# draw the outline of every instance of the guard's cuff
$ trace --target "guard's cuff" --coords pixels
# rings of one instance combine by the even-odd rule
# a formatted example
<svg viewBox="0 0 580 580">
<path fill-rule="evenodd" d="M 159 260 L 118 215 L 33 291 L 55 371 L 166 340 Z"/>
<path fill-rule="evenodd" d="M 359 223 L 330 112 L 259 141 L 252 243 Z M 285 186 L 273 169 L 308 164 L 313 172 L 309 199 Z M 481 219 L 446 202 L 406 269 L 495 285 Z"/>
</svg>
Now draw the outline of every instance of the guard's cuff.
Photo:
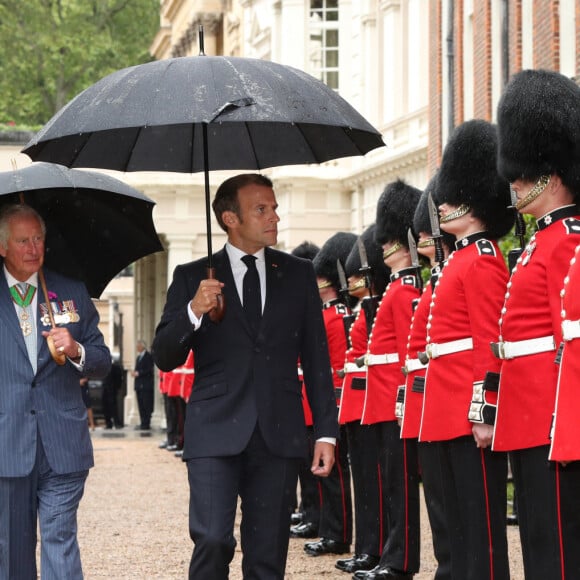
<svg viewBox="0 0 580 580">
<path fill-rule="evenodd" d="M 405 385 L 400 385 L 398 388 L 396 401 L 395 406 L 395 417 L 398 419 L 402 419 L 404 415 L 405 388 Z"/>
<path fill-rule="evenodd" d="M 490 400 L 497 400 L 497 395 L 500 375 L 497 373 L 487 372 L 484 380 L 473 383 L 473 394 L 468 415 L 469 422 L 491 425 L 492 427 L 495 423 L 497 405 Z"/>
</svg>

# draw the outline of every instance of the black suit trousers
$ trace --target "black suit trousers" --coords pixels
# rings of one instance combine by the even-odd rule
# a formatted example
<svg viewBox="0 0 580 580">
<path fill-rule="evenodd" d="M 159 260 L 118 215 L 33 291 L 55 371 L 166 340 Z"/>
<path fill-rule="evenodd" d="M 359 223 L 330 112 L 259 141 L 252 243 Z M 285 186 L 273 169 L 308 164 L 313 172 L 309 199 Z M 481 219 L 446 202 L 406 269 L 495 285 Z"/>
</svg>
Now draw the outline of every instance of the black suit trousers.
<svg viewBox="0 0 580 580">
<path fill-rule="evenodd" d="M 236 543 L 233 533 L 238 496 L 241 500 L 242 517 L 240 531 L 243 556 L 242 567 L 244 580 L 283 580 L 288 548 L 290 516 L 295 495 L 300 459 L 284 458 L 273 455 L 268 449 L 257 427 L 243 453 L 233 456 L 192 458 L 187 461 L 190 490 L 189 523 L 191 537 L 195 545 L 190 563 L 189 578 L 197 580 L 226 580 Z"/>
</svg>

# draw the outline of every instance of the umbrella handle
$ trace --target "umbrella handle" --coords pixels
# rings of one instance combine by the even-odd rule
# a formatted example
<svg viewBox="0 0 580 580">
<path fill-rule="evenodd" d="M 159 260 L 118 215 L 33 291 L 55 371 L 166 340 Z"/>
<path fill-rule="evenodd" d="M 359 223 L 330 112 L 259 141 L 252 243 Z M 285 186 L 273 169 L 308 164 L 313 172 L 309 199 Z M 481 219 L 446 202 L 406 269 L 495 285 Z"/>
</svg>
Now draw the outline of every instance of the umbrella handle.
<svg viewBox="0 0 580 580">
<path fill-rule="evenodd" d="M 217 306 L 208 312 L 208 316 L 212 322 L 217 323 L 221 322 L 225 314 L 225 299 L 222 293 L 216 296 L 217 302 Z M 212 268 L 207 268 L 207 277 L 215 279 L 215 270 L 212 266 Z"/>
<path fill-rule="evenodd" d="M 49 298 L 44 275 L 42 268 L 38 272 L 40 283 L 44 296 L 47 307 L 48 313 L 52 328 L 55 328 L 56 326 Z M 66 363 L 66 356 L 63 352 L 59 352 L 56 348 L 52 336 L 47 336 L 46 339 L 50 353 L 54 361 L 61 366 Z"/>
</svg>

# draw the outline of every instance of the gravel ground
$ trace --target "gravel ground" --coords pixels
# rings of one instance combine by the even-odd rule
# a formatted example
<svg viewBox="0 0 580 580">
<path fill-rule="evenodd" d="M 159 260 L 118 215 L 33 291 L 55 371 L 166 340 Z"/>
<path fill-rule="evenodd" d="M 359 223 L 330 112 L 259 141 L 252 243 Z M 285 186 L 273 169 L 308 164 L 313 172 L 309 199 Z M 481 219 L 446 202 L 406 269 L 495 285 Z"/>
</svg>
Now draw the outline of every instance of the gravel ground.
<svg viewBox="0 0 580 580">
<path fill-rule="evenodd" d="M 93 434 L 96 466 L 91 471 L 79 512 L 79 539 L 86 580 L 106 578 L 115 580 L 154 579 L 172 580 L 185 579 L 192 547 L 188 534 L 187 514 L 188 502 L 188 485 L 185 465 L 171 453 L 157 447 L 163 436 L 159 431 L 145 438 L 127 428 L 123 431 L 105 431 L 98 428 Z M 338 556 L 309 557 L 303 551 L 304 540 L 291 539 L 286 578 L 293 580 L 309 580 L 320 578 L 348 580 L 351 576 L 334 569 L 334 563 Z M 414 580 L 427 580 L 433 578 L 435 567 L 426 515 L 423 507 L 422 556 L 422 568 Z M 508 527 L 512 580 L 524 580 L 517 528 Z M 240 568 L 241 552 L 237 549 L 230 576 L 231 580 L 242 580 Z"/>
</svg>

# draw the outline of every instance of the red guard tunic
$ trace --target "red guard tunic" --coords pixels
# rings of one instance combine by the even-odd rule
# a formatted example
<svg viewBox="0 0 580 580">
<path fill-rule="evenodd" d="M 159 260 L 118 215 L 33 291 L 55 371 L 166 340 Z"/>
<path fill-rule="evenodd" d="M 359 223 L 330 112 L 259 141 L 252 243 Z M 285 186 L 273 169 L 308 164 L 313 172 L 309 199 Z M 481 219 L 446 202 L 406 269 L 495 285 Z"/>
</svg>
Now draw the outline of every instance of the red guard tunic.
<svg viewBox="0 0 580 580">
<path fill-rule="evenodd" d="M 341 425 L 353 421 L 358 421 L 361 419 L 365 396 L 366 384 L 366 367 L 363 367 L 358 370 L 351 372 L 356 366 L 354 361 L 360 357 L 364 356 L 367 350 L 368 337 L 365 314 L 362 308 L 360 308 L 350 330 L 349 336 L 351 346 L 346 352 L 344 368 L 346 373 L 343 382 L 342 392 L 340 402 L 338 419 Z"/>
<path fill-rule="evenodd" d="M 390 282 L 384 293 L 374 321 L 369 340 L 366 360 L 367 364 L 367 385 L 363 411 L 361 419 L 361 424 L 372 424 L 380 422 L 396 420 L 395 409 L 398 387 L 405 381 L 401 370 L 406 352 L 410 324 L 413 312 L 412 302 L 420 296 L 418 275 L 415 268 L 406 268 L 391 275 Z"/>
<path fill-rule="evenodd" d="M 580 245 L 578 245 L 570 264 L 570 270 L 564 281 L 564 287 L 561 294 L 562 298 L 563 348 L 558 381 L 556 404 L 552 441 L 549 459 L 559 461 L 571 461 L 580 460 L 580 357 Z"/>
<path fill-rule="evenodd" d="M 580 241 L 580 217 L 575 206 L 567 206 L 551 213 L 538 221 L 539 230 L 531 239 L 518 261 L 510 279 L 500 322 L 500 341 L 516 342 L 525 340 L 554 337 L 554 349 L 504 360 L 502 366 L 493 443 L 493 449 L 507 451 L 548 445 L 556 392 L 558 367 L 555 363 L 556 347 L 562 341 L 560 292 L 576 246 Z"/>
<path fill-rule="evenodd" d="M 412 365 L 411 368 L 418 367 L 415 371 L 407 368 L 407 376 L 405 380 L 403 414 L 401 432 L 401 438 L 418 438 L 423 402 L 423 391 L 418 392 L 413 389 L 415 377 L 425 377 L 426 366 L 422 365 L 417 357 L 417 353 L 425 350 L 426 338 L 426 327 L 432 296 L 432 287 L 429 283 L 425 288 L 412 318 L 405 359 L 405 365 Z"/>
<path fill-rule="evenodd" d="M 489 343 L 497 338 L 497 321 L 499 317 L 508 276 L 507 268 L 497 243 L 486 239 L 483 233 L 477 233 L 462 239 L 456 244 L 458 248 L 450 256 L 436 284 L 431 303 L 427 326 L 427 349 L 452 350 L 449 354 L 431 357 L 426 375 L 424 401 L 419 439 L 423 441 L 444 441 L 472 434 L 472 424 L 468 418 L 474 383 L 483 381 L 487 371 L 499 372 L 500 361 L 493 356 Z M 470 338 L 472 342 L 472 348 L 464 347 Z"/>
</svg>

